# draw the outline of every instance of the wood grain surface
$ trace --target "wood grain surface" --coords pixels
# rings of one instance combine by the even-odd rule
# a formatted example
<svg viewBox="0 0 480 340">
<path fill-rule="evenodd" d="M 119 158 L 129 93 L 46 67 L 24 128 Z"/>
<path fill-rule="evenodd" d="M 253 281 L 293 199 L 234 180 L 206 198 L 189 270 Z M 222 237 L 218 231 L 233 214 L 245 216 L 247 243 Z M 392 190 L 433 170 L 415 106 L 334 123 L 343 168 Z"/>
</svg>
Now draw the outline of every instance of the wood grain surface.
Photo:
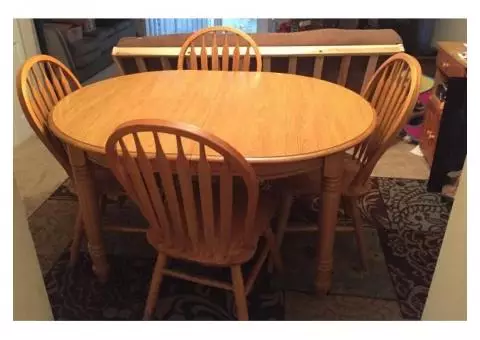
<svg viewBox="0 0 480 340">
<path fill-rule="evenodd" d="M 162 119 L 192 124 L 218 136 L 234 147 L 251 163 L 277 163 L 313 159 L 347 149 L 359 143 L 371 133 L 375 126 L 375 111 L 368 102 L 354 92 L 332 83 L 308 77 L 276 73 L 193 71 L 164 71 L 142 73 L 108 79 L 85 87 L 65 98 L 55 107 L 49 121 L 51 130 L 65 142 L 86 151 L 105 154 L 105 144 L 110 134 L 121 124 L 134 119 Z M 153 137 L 151 141 L 141 140 L 147 154 L 155 150 Z M 185 146 L 186 157 L 199 158 L 199 150 Z M 176 144 L 172 138 L 171 144 L 164 142 L 166 153 L 175 154 Z M 133 141 L 127 141 L 127 148 L 135 150 Z"/>
</svg>

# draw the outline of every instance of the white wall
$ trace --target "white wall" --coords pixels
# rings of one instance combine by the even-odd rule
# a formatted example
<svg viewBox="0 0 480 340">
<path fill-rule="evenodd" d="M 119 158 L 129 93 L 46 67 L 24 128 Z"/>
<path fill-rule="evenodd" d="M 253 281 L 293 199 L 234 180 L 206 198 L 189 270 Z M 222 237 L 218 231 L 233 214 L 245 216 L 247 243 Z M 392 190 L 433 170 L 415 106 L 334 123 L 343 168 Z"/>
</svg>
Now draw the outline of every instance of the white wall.
<svg viewBox="0 0 480 340">
<path fill-rule="evenodd" d="M 32 237 L 29 228 L 23 204 L 18 192 L 16 183 L 14 178 L 13 189 L 13 288 L 13 320 L 53 320 L 52 313 L 41 272 Z"/>
<path fill-rule="evenodd" d="M 14 63 L 13 82 L 14 86 L 13 97 L 13 116 L 14 138 L 14 147 L 33 135 L 33 132 L 25 118 L 17 98 L 16 87 L 16 73 L 26 59 L 34 55 L 39 54 L 40 49 L 39 48 L 36 33 L 34 27 L 33 20 L 29 19 L 13 19 L 13 59 Z"/>
<path fill-rule="evenodd" d="M 465 160 L 463 173 L 457 191 L 437 263 L 422 318 L 424 320 L 466 320 L 467 316 L 467 238 L 466 234 L 467 230 L 467 164 Z"/>
</svg>

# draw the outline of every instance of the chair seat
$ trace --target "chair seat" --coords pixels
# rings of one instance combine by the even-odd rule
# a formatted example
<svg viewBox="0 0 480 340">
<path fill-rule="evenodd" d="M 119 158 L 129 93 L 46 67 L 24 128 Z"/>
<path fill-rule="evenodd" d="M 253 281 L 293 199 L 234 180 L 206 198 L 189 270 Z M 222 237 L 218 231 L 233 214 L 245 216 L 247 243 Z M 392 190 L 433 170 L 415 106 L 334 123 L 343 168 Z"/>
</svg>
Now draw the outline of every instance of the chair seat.
<svg viewBox="0 0 480 340">
<path fill-rule="evenodd" d="M 116 196 L 125 195 L 125 191 L 121 185 L 117 180 L 113 174 L 110 169 L 101 166 L 94 163 L 93 164 L 94 181 L 95 183 L 96 189 L 99 195 L 103 195 Z M 67 185 L 68 189 L 71 193 L 76 194 L 76 189 L 74 183 L 70 180 Z"/>
<path fill-rule="evenodd" d="M 282 192 L 285 192 L 293 196 L 302 195 L 314 195 L 322 192 L 322 178 L 320 169 L 316 171 L 289 177 L 284 179 L 274 180 L 272 184 L 274 188 Z M 353 160 L 351 155 L 344 153 L 344 171 L 342 181 L 342 193 L 349 195 L 353 193 L 362 192 L 368 187 L 356 188 L 352 191 L 351 184 L 355 176 L 358 172 L 360 168 L 359 164 L 354 160 Z"/>
<path fill-rule="evenodd" d="M 119 183 L 113 174 L 110 169 L 103 167 L 99 165 L 94 165 L 95 181 L 99 192 L 110 195 L 125 195 L 124 187 Z"/>
<path fill-rule="evenodd" d="M 254 223 L 252 227 L 252 232 L 246 234 L 244 224 L 248 200 L 245 190 L 237 190 L 237 186 L 234 192 L 234 199 L 232 207 L 232 241 L 228 249 L 214 249 L 211 245 L 207 244 L 203 235 L 199 235 L 199 241 L 195 243 L 197 248 L 193 248 L 191 244 L 187 244 L 181 249 L 169 245 L 164 241 L 161 228 L 154 228 L 150 227 L 147 233 L 147 238 L 150 244 L 157 249 L 157 251 L 165 253 L 167 256 L 200 263 L 205 265 L 218 266 L 227 266 L 244 263 L 251 259 L 256 251 L 258 240 L 269 226 L 278 204 L 278 197 L 273 192 L 267 191 L 260 191 Z M 215 224 L 218 229 L 219 226 L 220 212 L 220 200 L 216 190 L 214 190 L 214 212 Z M 200 214 L 200 199 L 196 199 L 196 210 L 199 217 L 196 221 L 202 221 Z M 182 228 L 187 229 L 185 222 Z M 179 210 L 184 211 L 181 205 Z"/>
</svg>

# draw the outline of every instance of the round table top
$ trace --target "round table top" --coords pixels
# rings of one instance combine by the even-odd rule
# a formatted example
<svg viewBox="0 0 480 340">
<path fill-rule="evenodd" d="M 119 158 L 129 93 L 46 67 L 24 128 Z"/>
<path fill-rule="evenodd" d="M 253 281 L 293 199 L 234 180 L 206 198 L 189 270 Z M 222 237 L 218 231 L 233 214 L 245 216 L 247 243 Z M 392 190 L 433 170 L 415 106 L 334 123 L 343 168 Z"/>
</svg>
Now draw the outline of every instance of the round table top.
<svg viewBox="0 0 480 340">
<path fill-rule="evenodd" d="M 82 88 L 61 100 L 54 109 L 49 120 L 51 131 L 63 141 L 90 152 L 105 153 L 105 145 L 108 138 L 119 125 L 129 120 L 142 119 L 162 119 L 193 124 L 221 138 L 238 150 L 250 162 L 277 162 L 317 158 L 348 149 L 365 139 L 375 128 L 376 113 L 370 104 L 356 93 L 335 84 L 309 77 L 277 73 L 202 71 L 160 71 L 140 73 L 108 79 Z M 167 145 L 166 153 L 172 152 Z M 153 141 L 150 148 L 154 152 Z M 148 144 L 145 151 L 149 152 Z"/>
</svg>

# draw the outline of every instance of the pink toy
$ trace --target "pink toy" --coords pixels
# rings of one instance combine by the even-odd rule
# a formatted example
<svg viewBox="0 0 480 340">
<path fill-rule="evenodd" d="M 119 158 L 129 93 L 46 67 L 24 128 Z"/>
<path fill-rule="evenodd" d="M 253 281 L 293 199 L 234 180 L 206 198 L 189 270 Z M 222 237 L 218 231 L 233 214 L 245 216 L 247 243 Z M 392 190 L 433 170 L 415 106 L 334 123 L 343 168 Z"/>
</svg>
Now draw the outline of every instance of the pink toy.
<svg viewBox="0 0 480 340">
<path fill-rule="evenodd" d="M 431 91 L 430 90 L 420 94 L 419 97 L 419 101 L 424 105 L 426 105 L 427 104 L 429 99 L 431 95 Z"/>
</svg>

